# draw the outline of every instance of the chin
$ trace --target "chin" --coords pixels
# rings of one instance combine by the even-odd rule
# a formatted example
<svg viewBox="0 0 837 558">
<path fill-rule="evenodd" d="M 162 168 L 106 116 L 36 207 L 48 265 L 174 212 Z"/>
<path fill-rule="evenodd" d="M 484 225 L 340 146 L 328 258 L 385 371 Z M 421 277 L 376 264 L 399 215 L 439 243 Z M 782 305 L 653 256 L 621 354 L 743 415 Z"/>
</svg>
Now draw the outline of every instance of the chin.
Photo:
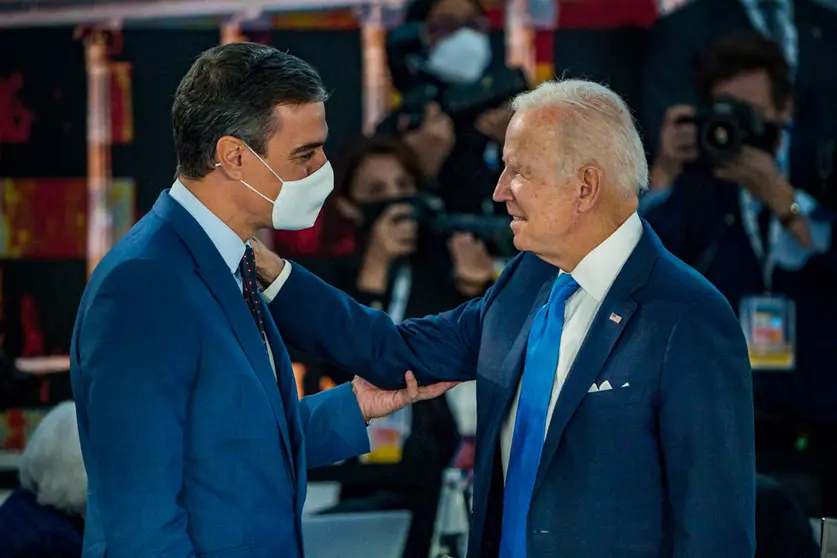
<svg viewBox="0 0 837 558">
<path fill-rule="evenodd" d="M 515 234 L 513 238 L 513 243 L 516 249 L 520 251 L 529 251 L 529 243 L 526 242 L 525 235 Z"/>
</svg>

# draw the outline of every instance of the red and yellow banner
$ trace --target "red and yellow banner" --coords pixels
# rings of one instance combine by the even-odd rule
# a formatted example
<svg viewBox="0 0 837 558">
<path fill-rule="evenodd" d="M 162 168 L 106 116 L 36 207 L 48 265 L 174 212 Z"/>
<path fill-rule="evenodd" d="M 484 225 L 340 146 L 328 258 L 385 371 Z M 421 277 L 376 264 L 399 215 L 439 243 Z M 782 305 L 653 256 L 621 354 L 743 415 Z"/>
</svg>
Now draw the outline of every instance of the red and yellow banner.
<svg viewBox="0 0 837 558">
<path fill-rule="evenodd" d="M 50 179 L 36 178 L 2 178 L 0 182 L 0 259 L 86 259 L 88 202 L 87 180 L 83 178 Z M 113 233 L 116 241 L 134 224 L 134 184 L 132 179 L 114 179 L 110 189 L 110 201 Z"/>
<path fill-rule="evenodd" d="M 277 15 L 271 19 L 271 27 L 274 29 L 327 29 L 331 30 L 342 29 L 354 29 L 358 28 L 358 23 L 355 17 L 352 9 L 338 9 L 334 10 L 281 14 Z"/>
</svg>

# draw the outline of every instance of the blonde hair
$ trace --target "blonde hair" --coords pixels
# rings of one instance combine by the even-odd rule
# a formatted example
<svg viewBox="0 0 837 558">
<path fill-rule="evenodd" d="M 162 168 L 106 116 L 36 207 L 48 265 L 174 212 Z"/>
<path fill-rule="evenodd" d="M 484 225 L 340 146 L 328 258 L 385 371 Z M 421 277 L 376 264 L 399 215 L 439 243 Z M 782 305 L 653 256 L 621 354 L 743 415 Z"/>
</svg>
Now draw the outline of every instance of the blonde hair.
<svg viewBox="0 0 837 558">
<path fill-rule="evenodd" d="M 560 135 L 566 157 L 559 171 L 566 177 L 580 167 L 593 162 L 601 164 L 611 175 L 615 183 L 633 195 L 638 195 L 648 188 L 648 166 L 643 145 L 630 110 L 622 98 L 606 86 L 586 80 L 568 79 L 541 83 L 536 89 L 520 94 L 512 100 L 512 108 L 515 112 L 551 108 L 565 109 L 560 124 Z"/>
</svg>

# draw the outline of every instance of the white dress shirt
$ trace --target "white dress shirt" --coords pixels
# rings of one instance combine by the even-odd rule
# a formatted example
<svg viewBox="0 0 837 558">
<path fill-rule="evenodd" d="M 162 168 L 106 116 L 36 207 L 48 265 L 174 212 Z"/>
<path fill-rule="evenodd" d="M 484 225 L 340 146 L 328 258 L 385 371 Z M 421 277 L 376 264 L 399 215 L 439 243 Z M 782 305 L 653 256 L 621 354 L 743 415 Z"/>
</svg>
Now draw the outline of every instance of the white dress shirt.
<svg viewBox="0 0 837 558">
<path fill-rule="evenodd" d="M 642 222 L 635 212 L 610 236 L 582 259 L 571 274 L 580 287 L 565 303 L 565 320 L 560 341 L 559 358 L 547 413 L 547 425 L 549 424 L 559 395 L 592 322 L 604 299 L 628 258 L 635 248 L 643 233 Z M 508 466 L 520 393 L 519 384 L 509 412 L 502 426 L 500 436 L 500 445 L 504 479 Z"/>
<path fill-rule="evenodd" d="M 170 189 L 169 195 L 183 207 L 199 224 L 216 248 L 232 274 L 242 294 L 242 303 L 244 303 L 242 279 L 238 268 L 245 252 L 245 242 L 208 208 L 190 191 L 177 179 Z M 268 341 L 265 339 L 269 360 L 275 377 L 276 369 L 273 355 Z M 278 290 L 274 291 L 274 295 Z"/>
</svg>

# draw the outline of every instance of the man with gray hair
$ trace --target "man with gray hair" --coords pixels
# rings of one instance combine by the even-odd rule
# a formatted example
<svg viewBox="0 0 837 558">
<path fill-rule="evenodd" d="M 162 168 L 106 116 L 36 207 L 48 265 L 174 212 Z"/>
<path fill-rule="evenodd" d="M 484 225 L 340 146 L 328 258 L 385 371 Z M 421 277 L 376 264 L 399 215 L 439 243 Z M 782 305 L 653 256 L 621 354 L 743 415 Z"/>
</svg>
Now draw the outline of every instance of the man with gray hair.
<svg viewBox="0 0 837 558">
<path fill-rule="evenodd" d="M 478 414 L 473 509 L 468 556 L 512 558 L 557 556 L 568 558 L 752 557 L 755 549 L 754 517 L 755 471 L 750 367 L 743 334 L 729 304 L 710 283 L 665 250 L 654 232 L 637 216 L 638 194 L 646 185 L 648 170 L 640 139 L 627 105 L 607 87 L 585 81 L 548 82 L 516 98 L 503 152 L 505 167 L 493 197 L 507 205 L 516 247 L 521 251 L 486 295 L 445 313 L 394 325 L 385 313 L 361 306 L 301 268 L 259 247 L 258 265 L 263 281 L 273 283 L 270 310 L 287 342 L 391 388 L 397 387 L 402 369 L 412 369 L 421 383 L 439 380 L 477 380 Z"/>
</svg>

